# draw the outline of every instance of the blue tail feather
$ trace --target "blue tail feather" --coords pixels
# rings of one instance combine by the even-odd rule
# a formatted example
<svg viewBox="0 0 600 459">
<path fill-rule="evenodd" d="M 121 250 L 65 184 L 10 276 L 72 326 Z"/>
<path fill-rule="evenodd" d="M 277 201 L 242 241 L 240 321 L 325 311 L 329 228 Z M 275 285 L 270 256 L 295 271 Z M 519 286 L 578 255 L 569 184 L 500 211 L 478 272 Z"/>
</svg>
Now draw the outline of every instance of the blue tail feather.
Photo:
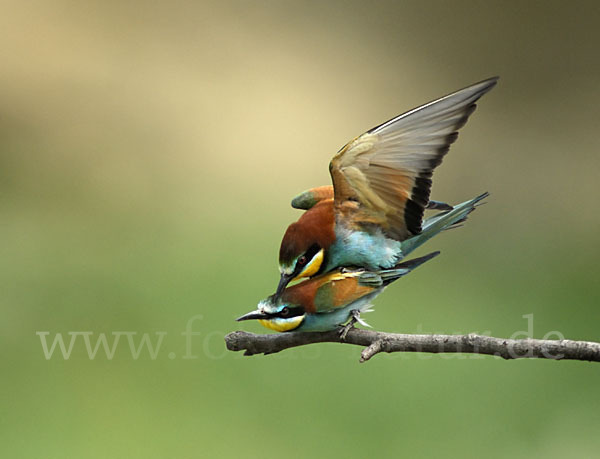
<svg viewBox="0 0 600 459">
<path fill-rule="evenodd" d="M 424 220 L 421 233 L 401 242 L 402 257 L 405 257 L 428 240 L 444 230 L 454 228 L 460 226 L 466 220 L 468 215 L 490 194 L 486 192 L 470 200 L 457 205 L 451 210 L 439 213 Z"/>
</svg>

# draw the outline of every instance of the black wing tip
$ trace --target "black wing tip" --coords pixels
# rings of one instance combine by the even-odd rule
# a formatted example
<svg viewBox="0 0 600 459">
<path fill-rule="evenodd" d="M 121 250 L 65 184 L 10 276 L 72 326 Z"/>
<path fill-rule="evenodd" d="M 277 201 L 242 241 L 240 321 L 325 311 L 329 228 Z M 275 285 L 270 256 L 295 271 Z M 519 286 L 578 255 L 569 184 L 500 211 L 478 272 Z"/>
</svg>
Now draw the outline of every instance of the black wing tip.
<svg viewBox="0 0 600 459">
<path fill-rule="evenodd" d="M 445 211 L 449 211 L 453 210 L 453 206 L 445 202 L 432 200 L 430 199 L 426 206 L 425 205 L 425 209 L 430 210 Z"/>
</svg>

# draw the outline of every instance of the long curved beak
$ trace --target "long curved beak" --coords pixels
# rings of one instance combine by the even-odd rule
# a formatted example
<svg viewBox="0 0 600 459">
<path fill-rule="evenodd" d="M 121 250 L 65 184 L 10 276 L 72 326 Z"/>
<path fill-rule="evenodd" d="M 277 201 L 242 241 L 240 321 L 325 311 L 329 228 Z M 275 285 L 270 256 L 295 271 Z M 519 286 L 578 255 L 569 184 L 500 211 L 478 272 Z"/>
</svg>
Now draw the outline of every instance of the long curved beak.
<svg viewBox="0 0 600 459">
<path fill-rule="evenodd" d="M 255 310 L 248 313 L 236 319 L 236 321 L 252 320 L 257 319 L 265 319 L 269 316 L 259 310 Z"/>
<path fill-rule="evenodd" d="M 275 295 L 275 298 L 279 298 L 285 289 L 288 284 L 293 278 L 293 274 L 288 274 L 282 273 L 280 279 Z"/>
</svg>

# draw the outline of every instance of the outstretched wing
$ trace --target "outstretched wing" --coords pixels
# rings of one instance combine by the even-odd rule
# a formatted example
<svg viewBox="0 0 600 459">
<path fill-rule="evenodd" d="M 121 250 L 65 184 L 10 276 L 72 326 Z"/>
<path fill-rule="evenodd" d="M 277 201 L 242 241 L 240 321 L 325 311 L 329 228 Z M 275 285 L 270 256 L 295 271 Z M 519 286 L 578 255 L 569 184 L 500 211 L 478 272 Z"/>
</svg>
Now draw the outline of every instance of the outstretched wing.
<svg viewBox="0 0 600 459">
<path fill-rule="evenodd" d="M 333 182 L 336 214 L 341 220 L 360 227 L 376 225 L 382 228 L 388 236 L 398 240 L 403 240 L 420 232 L 424 208 L 428 205 L 433 170 L 439 165 L 458 135 L 458 131 L 466 122 L 477 106 L 475 102 L 498 82 L 496 77 L 478 83 L 402 114 L 372 129 L 345 145 L 331 161 L 330 170 Z"/>
</svg>

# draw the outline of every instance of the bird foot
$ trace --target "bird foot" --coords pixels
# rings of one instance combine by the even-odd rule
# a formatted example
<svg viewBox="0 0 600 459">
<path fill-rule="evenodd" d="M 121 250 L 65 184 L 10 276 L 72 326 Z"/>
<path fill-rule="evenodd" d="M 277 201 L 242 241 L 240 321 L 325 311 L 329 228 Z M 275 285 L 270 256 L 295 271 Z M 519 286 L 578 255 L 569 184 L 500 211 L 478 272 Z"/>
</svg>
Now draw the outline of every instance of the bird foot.
<svg viewBox="0 0 600 459">
<path fill-rule="evenodd" d="M 354 324 L 360 321 L 360 311 L 358 310 L 353 310 L 349 313 L 351 317 L 349 322 L 341 328 L 340 333 L 340 338 L 343 342 L 345 340 L 348 333 L 353 327 L 354 329 Z"/>
</svg>

